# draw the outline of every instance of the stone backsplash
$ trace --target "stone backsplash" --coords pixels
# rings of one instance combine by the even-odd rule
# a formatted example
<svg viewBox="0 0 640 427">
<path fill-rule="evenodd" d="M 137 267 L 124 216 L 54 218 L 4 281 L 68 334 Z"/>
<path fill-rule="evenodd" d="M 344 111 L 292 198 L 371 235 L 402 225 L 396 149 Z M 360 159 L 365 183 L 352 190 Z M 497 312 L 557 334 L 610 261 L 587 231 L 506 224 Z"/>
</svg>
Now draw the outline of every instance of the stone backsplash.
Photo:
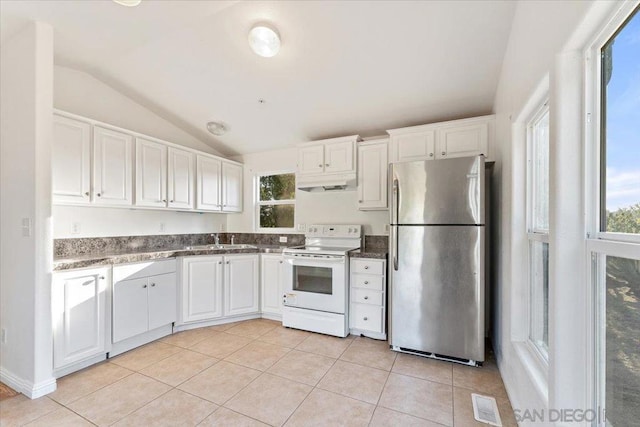
<svg viewBox="0 0 640 427">
<path fill-rule="evenodd" d="M 364 241 L 364 249 L 367 251 L 386 253 L 388 252 L 388 247 L 389 237 L 386 235 L 366 235 Z"/>
</svg>

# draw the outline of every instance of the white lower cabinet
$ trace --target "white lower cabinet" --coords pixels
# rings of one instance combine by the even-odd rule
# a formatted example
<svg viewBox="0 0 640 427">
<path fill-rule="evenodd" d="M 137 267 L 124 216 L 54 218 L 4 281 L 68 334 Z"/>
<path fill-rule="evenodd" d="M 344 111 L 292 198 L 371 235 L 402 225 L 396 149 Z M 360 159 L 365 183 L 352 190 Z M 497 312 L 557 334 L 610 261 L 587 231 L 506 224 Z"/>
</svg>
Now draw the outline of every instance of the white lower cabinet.
<svg viewBox="0 0 640 427">
<path fill-rule="evenodd" d="M 54 370 L 59 370 L 92 358 L 102 355 L 106 356 L 109 344 L 108 337 L 108 300 L 107 295 L 110 279 L 110 267 L 97 268 L 53 273 L 52 300 L 54 359 Z"/>
<path fill-rule="evenodd" d="M 261 257 L 261 312 L 269 317 L 281 318 L 282 314 L 282 305 L 284 288 L 285 272 L 285 263 L 282 255 L 278 254 L 263 254 Z"/>
<path fill-rule="evenodd" d="M 220 319 L 232 316 L 255 314 L 259 312 L 259 255 L 255 254 L 222 255 L 182 257 L 181 266 L 181 310 L 180 323 L 202 322 Z"/>
<path fill-rule="evenodd" d="M 350 333 L 357 335 L 362 335 L 377 339 L 386 339 L 386 259 L 352 258 L 350 262 L 351 271 L 350 282 Z"/>
<path fill-rule="evenodd" d="M 190 322 L 216 319 L 223 316 L 223 256 L 191 256 L 182 259 L 181 297 L 182 303 L 181 322 Z"/>
<path fill-rule="evenodd" d="M 123 265 L 113 267 L 114 284 L 112 293 L 113 297 L 113 319 L 112 342 L 116 343 L 171 324 L 176 321 L 176 284 L 175 259 Z"/>
</svg>

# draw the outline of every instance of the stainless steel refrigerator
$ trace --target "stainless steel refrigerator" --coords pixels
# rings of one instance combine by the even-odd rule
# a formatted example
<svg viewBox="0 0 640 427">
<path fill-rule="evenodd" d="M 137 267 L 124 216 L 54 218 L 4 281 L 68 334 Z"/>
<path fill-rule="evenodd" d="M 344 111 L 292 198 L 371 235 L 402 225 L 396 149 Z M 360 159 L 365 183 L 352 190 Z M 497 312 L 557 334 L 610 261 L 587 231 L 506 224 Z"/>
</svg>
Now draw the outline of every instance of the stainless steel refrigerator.
<svg viewBox="0 0 640 427">
<path fill-rule="evenodd" d="M 485 160 L 483 156 L 424 161 L 400 162 L 390 164 L 390 261 L 390 344 L 393 350 L 453 360 L 474 365 L 484 360 L 485 314 Z"/>
</svg>

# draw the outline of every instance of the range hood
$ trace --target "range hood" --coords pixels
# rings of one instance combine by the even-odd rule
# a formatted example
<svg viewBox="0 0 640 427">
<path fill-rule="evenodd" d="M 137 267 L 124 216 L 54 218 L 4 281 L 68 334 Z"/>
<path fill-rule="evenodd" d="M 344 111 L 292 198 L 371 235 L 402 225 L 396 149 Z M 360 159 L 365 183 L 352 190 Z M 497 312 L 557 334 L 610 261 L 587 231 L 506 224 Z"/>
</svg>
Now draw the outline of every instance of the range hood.
<svg viewBox="0 0 640 427">
<path fill-rule="evenodd" d="M 341 191 L 355 191 L 357 187 L 357 182 L 356 173 L 348 174 L 325 176 L 304 176 L 297 175 L 296 184 L 296 188 L 301 191 L 312 192 Z"/>
</svg>

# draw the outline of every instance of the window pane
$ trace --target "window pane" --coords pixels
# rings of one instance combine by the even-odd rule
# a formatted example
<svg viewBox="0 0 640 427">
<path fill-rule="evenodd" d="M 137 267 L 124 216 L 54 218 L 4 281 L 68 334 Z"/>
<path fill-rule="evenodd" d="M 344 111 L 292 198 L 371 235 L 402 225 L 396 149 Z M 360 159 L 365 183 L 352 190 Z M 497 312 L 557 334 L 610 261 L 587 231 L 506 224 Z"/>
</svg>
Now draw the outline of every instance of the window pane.
<svg viewBox="0 0 640 427">
<path fill-rule="evenodd" d="M 294 204 L 284 204 L 282 205 L 260 205 L 260 228 L 294 228 Z"/>
<path fill-rule="evenodd" d="M 547 243 L 536 241 L 530 241 L 530 286 L 531 292 L 530 305 L 530 339 L 546 358 L 548 351 L 548 312 L 549 290 L 549 272 L 548 265 L 549 255 L 548 251 L 549 247 Z"/>
<path fill-rule="evenodd" d="M 295 174 L 291 173 L 292 174 L 281 174 L 277 175 L 261 176 L 259 184 L 260 195 L 260 201 L 279 200 L 291 200 L 295 199 Z"/>
<path fill-rule="evenodd" d="M 606 261 L 606 284 L 605 303 L 606 333 L 604 338 L 605 350 L 604 356 L 605 374 L 605 404 L 607 425 L 618 426 L 627 426 L 636 425 L 640 417 L 640 261 L 623 258 L 607 256 Z"/>
<path fill-rule="evenodd" d="M 532 172 L 532 228 L 537 231 L 549 229 L 549 109 L 533 123 L 532 132 L 531 162 Z"/>
<path fill-rule="evenodd" d="M 611 40 L 604 46 L 602 54 L 602 104 L 601 195 L 601 231 L 640 234 L 640 53 L 640 13 L 636 10 L 633 16 Z"/>
</svg>

